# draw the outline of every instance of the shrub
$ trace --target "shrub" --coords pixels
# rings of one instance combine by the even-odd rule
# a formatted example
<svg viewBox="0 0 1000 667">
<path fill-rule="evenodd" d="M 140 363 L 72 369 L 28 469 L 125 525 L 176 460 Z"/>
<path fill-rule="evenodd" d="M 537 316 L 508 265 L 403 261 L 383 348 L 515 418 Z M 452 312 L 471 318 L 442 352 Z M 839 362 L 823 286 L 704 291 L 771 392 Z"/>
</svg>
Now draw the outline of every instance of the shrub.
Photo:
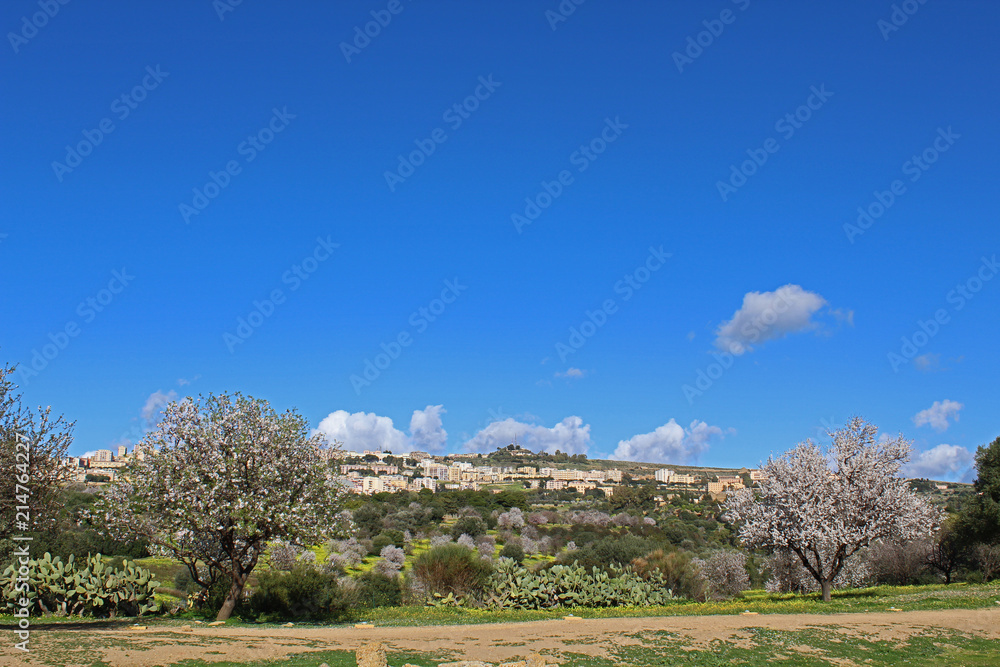
<svg viewBox="0 0 1000 667">
<path fill-rule="evenodd" d="M 299 556 L 304 550 L 300 547 L 280 541 L 276 541 L 269 546 L 266 553 L 269 557 L 270 566 L 274 569 L 288 571 L 294 567 Z"/>
<path fill-rule="evenodd" d="M 595 566 L 605 569 L 613 564 L 627 565 L 637 558 L 641 558 L 655 549 L 655 545 L 646 539 L 636 536 L 628 534 L 607 536 L 589 544 L 575 551 L 572 555 L 565 554 L 560 558 L 564 562 L 571 559 L 578 561 L 586 570 Z"/>
<path fill-rule="evenodd" d="M 359 605 L 370 608 L 381 607 L 393 607 L 402 605 L 402 590 L 400 578 L 396 575 L 388 576 L 375 571 L 370 571 L 359 578 L 359 586 L 357 594 Z"/>
<path fill-rule="evenodd" d="M 976 563 L 982 575 L 982 580 L 986 582 L 990 581 L 993 577 L 1000 573 L 1000 545 L 996 545 L 978 544 L 973 550 L 973 555 Z"/>
<path fill-rule="evenodd" d="M 458 519 L 452 529 L 451 534 L 453 538 L 457 540 L 461 535 L 465 534 L 474 538 L 486 534 L 487 530 L 486 524 L 480 516 L 466 516 Z"/>
<path fill-rule="evenodd" d="M 445 595 L 450 593 L 456 596 L 467 596 L 480 597 L 492 571 L 492 565 L 479 557 L 474 551 L 460 545 L 450 543 L 435 547 L 421 554 L 413 563 L 412 575 L 427 593 Z"/>
<path fill-rule="evenodd" d="M 869 567 L 875 581 L 882 584 L 903 585 L 918 583 L 921 573 L 926 569 L 931 550 L 931 542 L 924 540 L 903 543 L 898 541 L 877 543 L 869 549 Z"/>
<path fill-rule="evenodd" d="M 342 589 L 335 574 L 321 572 L 313 568 L 298 566 L 289 572 L 265 571 L 260 574 L 257 588 L 249 598 L 248 609 L 263 620 L 275 619 L 300 618 L 337 621 L 347 619 L 353 601 Z"/>
<path fill-rule="evenodd" d="M 503 558 L 509 558 L 519 564 L 524 561 L 525 553 L 521 546 L 517 543 L 509 542 L 501 550 L 499 556 Z"/>
<path fill-rule="evenodd" d="M 384 577 L 396 578 L 405 563 L 405 553 L 403 549 L 391 545 L 387 545 L 380 551 L 380 559 L 375 565 L 373 570 Z"/>
<path fill-rule="evenodd" d="M 706 586 L 707 582 L 698 567 L 694 564 L 692 556 L 688 553 L 680 551 L 666 552 L 659 548 L 644 557 L 633 561 L 633 566 L 642 576 L 647 577 L 658 574 L 663 578 L 664 584 L 675 596 L 702 601 L 706 600 Z"/>
<path fill-rule="evenodd" d="M 497 518 L 497 523 L 498 527 L 506 529 L 516 530 L 524 527 L 525 521 L 522 510 L 518 507 L 513 507 L 506 512 L 500 514 Z"/>
<path fill-rule="evenodd" d="M 725 599 L 734 597 L 750 587 L 750 582 L 746 567 L 746 554 L 739 551 L 725 550 L 714 553 L 708 560 L 701 563 L 701 571 L 708 583 L 709 594 L 715 599 Z"/>
</svg>

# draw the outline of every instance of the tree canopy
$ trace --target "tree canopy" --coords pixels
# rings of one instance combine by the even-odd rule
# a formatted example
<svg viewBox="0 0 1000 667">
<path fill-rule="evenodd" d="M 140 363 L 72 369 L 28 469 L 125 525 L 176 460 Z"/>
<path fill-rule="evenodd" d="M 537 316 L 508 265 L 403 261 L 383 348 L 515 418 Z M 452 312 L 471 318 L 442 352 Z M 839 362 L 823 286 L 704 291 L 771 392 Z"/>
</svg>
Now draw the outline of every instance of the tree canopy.
<svg viewBox="0 0 1000 667">
<path fill-rule="evenodd" d="M 977 477 L 973 485 L 975 493 L 963 506 L 959 516 L 957 529 L 963 542 L 967 544 L 979 543 L 994 544 L 1000 542 L 1000 436 L 990 444 L 978 447 L 975 459 Z"/>
<path fill-rule="evenodd" d="M 4 365 L 0 367 L 0 542 L 7 540 L 17 527 L 18 532 L 41 531 L 50 527 L 57 514 L 60 487 L 70 479 L 70 472 L 62 460 L 72 440 L 73 423 L 52 414 L 50 407 L 33 409 L 24 406 L 17 385 L 10 379 L 16 367 Z M 26 528 L 19 528 L 16 519 L 18 505 L 27 505 L 30 509 Z"/>
<path fill-rule="evenodd" d="M 806 441 L 776 459 L 772 457 L 761 467 L 766 476 L 758 490 L 744 489 L 732 494 L 727 501 L 725 518 L 738 526 L 740 540 L 748 546 L 789 552 L 795 556 L 820 586 L 825 600 L 829 600 L 832 584 L 852 556 L 875 541 L 886 539 L 912 539 L 929 534 L 940 519 L 939 513 L 917 495 L 897 473 L 909 457 L 910 445 L 901 435 L 879 440 L 876 426 L 856 417 L 844 428 L 831 433 L 834 442 L 826 453 L 811 441 Z"/>
<path fill-rule="evenodd" d="M 112 530 L 141 537 L 185 563 L 195 581 L 206 589 L 221 578 L 229 584 L 229 592 L 219 614 L 219 621 L 229 617 L 250 575 L 270 541 L 277 539 L 308 544 L 316 542 L 335 526 L 343 491 L 332 477 L 319 452 L 323 442 L 318 435 L 310 436 L 306 420 L 292 409 L 279 415 L 263 399 L 224 394 L 196 399 L 189 398 L 169 404 L 157 429 L 149 433 L 137 447 L 142 453 L 104 495 L 100 508 Z"/>
</svg>

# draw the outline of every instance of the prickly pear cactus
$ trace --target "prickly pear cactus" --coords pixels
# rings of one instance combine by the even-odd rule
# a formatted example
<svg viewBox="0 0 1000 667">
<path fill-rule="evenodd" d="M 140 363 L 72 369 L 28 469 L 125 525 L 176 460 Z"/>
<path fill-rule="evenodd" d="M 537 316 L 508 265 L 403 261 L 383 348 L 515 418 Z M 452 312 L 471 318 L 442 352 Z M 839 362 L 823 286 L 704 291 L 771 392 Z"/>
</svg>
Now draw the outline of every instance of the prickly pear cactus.
<svg viewBox="0 0 1000 667">
<path fill-rule="evenodd" d="M 103 562 L 101 554 L 91 555 L 82 563 L 77 563 L 72 555 L 64 562 L 46 552 L 42 558 L 31 560 L 27 566 L 27 578 L 19 566 L 9 566 L 0 577 L 0 608 L 13 609 L 18 599 L 26 597 L 31 601 L 31 610 L 62 615 L 84 615 L 105 617 L 126 616 L 137 616 L 158 611 L 160 606 L 154 600 L 155 589 L 160 585 L 158 581 L 153 580 L 150 572 L 140 567 L 133 561 L 124 561 L 120 570 Z M 24 591 L 25 578 L 29 589 Z"/>
</svg>

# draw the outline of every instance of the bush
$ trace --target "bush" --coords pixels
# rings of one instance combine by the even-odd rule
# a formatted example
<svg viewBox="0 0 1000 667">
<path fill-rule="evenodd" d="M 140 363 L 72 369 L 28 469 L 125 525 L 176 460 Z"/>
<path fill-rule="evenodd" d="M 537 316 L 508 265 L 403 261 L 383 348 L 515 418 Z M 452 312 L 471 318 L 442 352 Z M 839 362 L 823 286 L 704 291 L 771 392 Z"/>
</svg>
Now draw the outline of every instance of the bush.
<svg viewBox="0 0 1000 667">
<path fill-rule="evenodd" d="M 299 546 L 286 543 L 282 541 L 275 541 L 269 545 L 266 552 L 269 558 L 270 565 L 273 569 L 278 570 L 290 571 L 294 567 L 299 556 L 303 553 L 303 549 Z"/>
<path fill-rule="evenodd" d="M 519 564 L 523 562 L 525 556 L 524 551 L 520 545 L 509 541 L 501 550 L 499 556 L 503 558 L 509 558 Z"/>
<path fill-rule="evenodd" d="M 359 580 L 360 584 L 358 591 L 358 604 L 367 608 L 384 607 L 393 607 L 402 605 L 402 590 L 399 576 L 388 576 L 375 571 L 370 571 L 361 576 Z"/>
<path fill-rule="evenodd" d="M 248 605 L 249 611 L 263 620 L 288 619 L 292 618 L 335 621 L 346 620 L 355 601 L 341 589 L 336 575 L 322 572 L 313 568 L 297 566 L 291 572 L 269 571 L 262 572 L 258 579 L 258 587 L 249 598 Z"/>
<path fill-rule="evenodd" d="M 706 588 L 707 582 L 698 567 L 694 564 L 692 556 L 688 553 L 680 551 L 666 552 L 659 548 L 644 557 L 633 561 L 633 568 L 643 576 L 647 578 L 658 573 L 663 578 L 664 584 L 675 596 L 702 601 L 706 600 Z"/>
<path fill-rule="evenodd" d="M 716 552 L 706 561 L 701 564 L 702 573 L 708 583 L 709 594 L 715 599 L 728 599 L 738 595 L 750 587 L 750 582 L 746 567 L 746 554 L 739 551 L 726 550 Z"/>
<path fill-rule="evenodd" d="M 480 597 L 492 572 L 492 565 L 479 557 L 476 552 L 457 544 L 450 543 L 433 548 L 417 557 L 413 564 L 412 575 L 418 584 L 429 594 L 433 594 Z"/>
<path fill-rule="evenodd" d="M 571 560 L 578 561 L 581 566 L 588 570 L 595 566 L 607 570 L 612 564 L 627 565 L 636 559 L 644 556 L 656 548 L 655 544 L 643 538 L 628 534 L 606 536 L 579 549 L 571 555 L 565 554 L 559 559 L 564 562 Z"/>
<path fill-rule="evenodd" d="M 924 539 L 905 543 L 893 541 L 877 543 L 869 549 L 869 567 L 875 582 L 882 584 L 899 585 L 906 585 L 920 583 L 920 576 L 927 567 L 927 562 L 931 554 L 932 543 Z"/>
<path fill-rule="evenodd" d="M 402 548 L 405 544 L 405 537 L 403 532 L 398 530 L 386 530 L 381 533 L 372 539 L 371 547 L 369 551 L 369 555 L 378 555 L 387 546 L 393 546 Z"/>
<path fill-rule="evenodd" d="M 480 516 L 466 516 L 458 519 L 451 531 L 452 538 L 457 540 L 461 535 L 466 534 L 473 538 L 486 534 L 487 530 L 486 524 Z"/>
</svg>

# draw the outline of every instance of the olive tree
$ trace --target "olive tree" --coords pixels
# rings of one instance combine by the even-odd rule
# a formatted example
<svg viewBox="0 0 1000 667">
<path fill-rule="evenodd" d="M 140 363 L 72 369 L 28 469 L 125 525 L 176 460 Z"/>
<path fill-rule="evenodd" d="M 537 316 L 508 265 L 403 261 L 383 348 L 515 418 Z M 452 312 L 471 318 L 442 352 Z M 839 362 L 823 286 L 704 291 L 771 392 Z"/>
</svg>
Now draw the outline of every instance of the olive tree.
<svg viewBox="0 0 1000 667">
<path fill-rule="evenodd" d="M 99 507 L 110 528 L 117 534 L 141 537 L 185 563 L 193 580 L 206 589 L 221 579 L 229 588 L 216 620 L 227 620 L 241 596 L 246 582 L 270 542 L 279 539 L 298 544 L 316 544 L 336 523 L 343 491 L 321 458 L 322 439 L 317 435 L 310 436 L 305 419 L 293 410 L 278 414 L 266 401 L 237 394 L 184 399 L 167 405 L 160 425 L 136 446 L 144 455 L 133 462 L 102 498 Z"/>
<path fill-rule="evenodd" d="M 62 486 L 70 481 L 70 471 L 63 460 L 72 441 L 73 422 L 68 422 L 61 416 L 53 416 L 50 408 L 39 407 L 34 410 L 24 405 L 16 384 L 11 379 L 16 367 L 4 365 L 0 367 L 0 542 L 5 541 L 15 532 L 42 531 L 50 527 L 58 512 Z M 18 517 L 18 506 L 27 506 L 29 520 L 22 523 L 24 517 Z M 10 552 L 5 546 L 4 553 Z"/>
<path fill-rule="evenodd" d="M 851 557 L 877 540 L 910 540 L 928 536 L 937 525 L 941 514 L 920 498 L 898 474 L 900 467 L 909 459 L 910 443 L 901 436 L 879 439 L 876 426 L 856 417 L 843 428 L 831 433 L 832 444 L 826 452 L 809 440 L 777 458 L 772 457 L 761 467 L 766 476 L 757 489 L 743 489 L 729 496 L 725 504 L 725 519 L 738 526 L 738 537 L 748 547 L 787 551 L 794 555 L 819 585 L 824 600 L 830 600 L 832 584 Z"/>
</svg>

